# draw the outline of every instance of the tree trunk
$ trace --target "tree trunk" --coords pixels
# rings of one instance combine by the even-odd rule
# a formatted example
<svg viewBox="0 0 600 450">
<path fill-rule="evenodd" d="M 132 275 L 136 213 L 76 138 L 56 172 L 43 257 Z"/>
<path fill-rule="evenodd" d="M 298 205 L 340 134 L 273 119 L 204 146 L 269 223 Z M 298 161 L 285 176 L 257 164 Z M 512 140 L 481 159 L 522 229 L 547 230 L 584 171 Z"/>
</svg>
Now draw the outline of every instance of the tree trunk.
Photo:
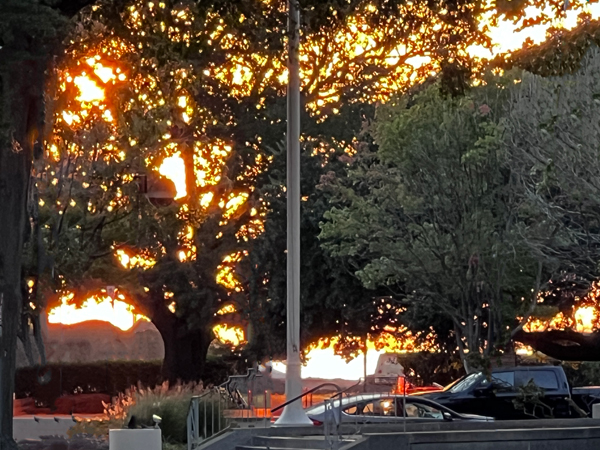
<svg viewBox="0 0 600 450">
<path fill-rule="evenodd" d="M 165 353 L 163 368 L 163 376 L 172 383 L 179 381 L 184 382 L 200 381 L 203 377 L 208 349 L 214 337 L 212 331 L 209 327 L 199 330 L 189 330 L 187 324 L 184 319 L 178 318 L 170 311 L 165 314 L 156 315 L 152 320 L 163 338 Z"/>
<path fill-rule="evenodd" d="M 17 333 L 20 322 L 21 302 L 21 254 L 25 224 L 25 206 L 28 166 L 25 154 L 13 153 L 10 148 L 2 147 L 0 151 L 0 215 L 0 280 L 0 449 L 16 448 L 12 436 L 12 420 L 15 364 L 16 356 Z"/>
<path fill-rule="evenodd" d="M 58 35 L 65 31 L 64 20 L 60 18 L 60 13 L 71 16 L 94 0 L 60 0 L 54 3 L 55 10 L 37 3 L 18 0 L 0 0 L 0 28 L 3 32 L 0 36 L 0 450 L 17 448 L 12 436 L 12 417 L 17 334 L 22 311 L 21 280 L 21 263 L 24 234 L 27 224 L 26 213 L 27 192 L 34 150 L 41 154 L 45 122 L 44 97 L 46 74 L 54 53 L 59 50 L 61 39 Z"/>
<path fill-rule="evenodd" d="M 26 36 L 17 37 L 0 51 L 0 97 L 1 101 L 0 130 L 0 304 L 0 449 L 16 448 L 12 436 L 12 416 L 17 335 L 21 320 L 22 304 L 21 281 L 21 264 L 24 235 L 27 224 L 26 215 L 27 192 L 34 148 L 38 140 L 43 122 L 43 104 L 45 60 L 36 58 L 29 53 L 29 42 Z"/>
</svg>

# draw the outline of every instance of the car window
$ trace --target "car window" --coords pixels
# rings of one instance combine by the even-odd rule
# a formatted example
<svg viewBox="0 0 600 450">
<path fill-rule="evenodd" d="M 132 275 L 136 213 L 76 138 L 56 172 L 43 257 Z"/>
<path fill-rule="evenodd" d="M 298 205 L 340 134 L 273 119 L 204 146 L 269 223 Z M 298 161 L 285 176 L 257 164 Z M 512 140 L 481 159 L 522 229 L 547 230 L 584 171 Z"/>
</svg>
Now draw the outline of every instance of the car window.
<svg viewBox="0 0 600 450">
<path fill-rule="evenodd" d="M 510 391 L 514 390 L 515 378 L 515 373 L 512 371 L 505 372 L 496 372 L 488 377 L 484 377 L 480 384 L 481 387 L 488 387 L 493 382 L 493 388 L 499 391 Z"/>
<path fill-rule="evenodd" d="M 514 371 L 509 371 L 507 372 L 498 372 L 493 374 L 492 377 L 492 381 L 504 386 L 511 386 L 511 387 L 515 385 L 515 375 Z"/>
<path fill-rule="evenodd" d="M 382 398 L 363 403 L 358 406 L 358 411 L 362 410 L 362 414 L 362 415 L 383 416 L 394 416 L 396 412 L 393 399 L 389 398 Z M 359 411 L 358 414 L 361 414 Z"/>
<path fill-rule="evenodd" d="M 432 407 L 428 405 L 420 404 L 410 403 L 405 406 L 406 413 L 406 417 L 432 418 L 439 419 L 443 419 L 442 411 L 436 408 Z"/>
<path fill-rule="evenodd" d="M 467 376 L 458 382 L 448 389 L 448 392 L 454 393 L 466 391 L 479 382 L 479 381 L 482 376 L 481 372 L 473 373 Z"/>
<path fill-rule="evenodd" d="M 312 414 L 322 414 L 325 410 L 325 406 L 324 401 L 318 404 L 307 409 L 306 412 Z M 341 401 L 342 406 L 350 405 L 350 408 L 353 404 L 356 408 L 356 402 L 360 400 L 360 398 L 354 397 L 347 397 Z M 339 400 L 335 400 L 335 408 L 339 407 L 340 403 Z"/>
<path fill-rule="evenodd" d="M 548 370 L 538 370 L 534 371 L 523 371 L 517 372 L 516 381 L 516 386 L 525 386 L 532 380 L 537 386 L 546 390 L 555 390 L 559 388 L 558 380 L 554 371 Z"/>
<path fill-rule="evenodd" d="M 382 415 L 389 416 L 394 416 L 398 413 L 397 412 L 394 400 L 393 398 L 384 398 L 380 400 L 380 406 L 382 413 Z"/>
<path fill-rule="evenodd" d="M 359 414 L 366 415 L 370 415 L 372 416 L 376 415 L 380 415 L 378 406 L 375 401 L 371 401 L 369 402 L 363 403 L 359 405 Z"/>
<path fill-rule="evenodd" d="M 356 415 L 358 410 L 357 405 L 353 405 L 345 409 L 344 410 L 345 413 L 351 415 Z"/>
</svg>

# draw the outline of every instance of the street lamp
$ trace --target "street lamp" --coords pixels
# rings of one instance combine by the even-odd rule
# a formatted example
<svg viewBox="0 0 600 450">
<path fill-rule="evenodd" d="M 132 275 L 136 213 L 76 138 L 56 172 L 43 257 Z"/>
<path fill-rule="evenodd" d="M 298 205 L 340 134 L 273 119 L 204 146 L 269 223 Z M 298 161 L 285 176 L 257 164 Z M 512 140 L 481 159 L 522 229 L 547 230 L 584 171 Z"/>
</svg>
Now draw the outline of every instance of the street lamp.
<svg viewBox="0 0 600 450">
<path fill-rule="evenodd" d="M 287 354 L 286 377 L 286 402 L 291 400 L 301 395 L 302 391 L 300 348 L 300 197 L 300 86 L 299 61 L 299 9 L 298 0 L 288 0 L 289 15 L 288 24 L 288 69 L 287 110 Z M 306 415 L 302 407 L 302 401 L 299 399 L 286 405 L 279 419 L 275 422 L 275 426 L 311 426 L 312 422 Z"/>
<path fill-rule="evenodd" d="M 177 195 L 176 187 L 173 181 L 165 177 L 154 175 L 148 181 L 148 175 L 144 174 L 134 176 L 138 181 L 139 189 L 139 193 L 144 195 L 153 206 L 158 207 L 165 207 L 171 205 Z"/>
</svg>

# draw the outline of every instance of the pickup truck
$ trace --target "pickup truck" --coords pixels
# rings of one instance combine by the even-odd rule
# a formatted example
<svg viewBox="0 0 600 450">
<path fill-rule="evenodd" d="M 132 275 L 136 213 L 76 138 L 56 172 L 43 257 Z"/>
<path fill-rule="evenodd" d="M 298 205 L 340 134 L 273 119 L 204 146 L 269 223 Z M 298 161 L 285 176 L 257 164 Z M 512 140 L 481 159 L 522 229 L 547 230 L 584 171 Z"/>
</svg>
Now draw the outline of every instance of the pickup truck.
<svg viewBox="0 0 600 450">
<path fill-rule="evenodd" d="M 600 401 L 600 387 L 571 388 L 562 366 L 523 366 L 507 368 L 495 368 L 487 375 L 481 372 L 472 373 L 457 380 L 440 391 L 416 394 L 432 400 L 460 413 L 483 415 L 506 420 L 541 418 L 553 417 L 560 418 L 591 416 L 592 405 Z M 519 388 L 525 386 L 532 382 L 543 391 L 543 395 L 536 399 L 535 395 L 525 399 L 520 395 Z M 514 400 L 525 400 L 520 408 L 516 408 Z"/>
</svg>

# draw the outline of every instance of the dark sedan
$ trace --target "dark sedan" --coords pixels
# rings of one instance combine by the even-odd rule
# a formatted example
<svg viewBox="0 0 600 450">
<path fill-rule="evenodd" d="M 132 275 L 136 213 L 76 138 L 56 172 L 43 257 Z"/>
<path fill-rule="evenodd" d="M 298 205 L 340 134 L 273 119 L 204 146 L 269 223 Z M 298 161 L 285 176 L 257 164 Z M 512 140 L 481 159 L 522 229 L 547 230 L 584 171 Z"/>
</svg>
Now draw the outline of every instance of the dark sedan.
<svg viewBox="0 0 600 450">
<path fill-rule="evenodd" d="M 341 422 L 354 423 L 384 423 L 408 421 L 415 422 L 464 420 L 473 421 L 490 421 L 495 419 L 489 417 L 467 414 L 460 414 L 448 408 L 426 398 L 388 394 L 361 394 L 343 398 L 341 402 L 341 414 L 339 414 L 340 399 L 333 400 L 336 418 L 341 417 Z M 326 416 L 334 418 L 331 405 L 326 412 L 326 405 L 322 403 L 305 410 L 308 416 L 316 425 L 324 422 Z"/>
</svg>

